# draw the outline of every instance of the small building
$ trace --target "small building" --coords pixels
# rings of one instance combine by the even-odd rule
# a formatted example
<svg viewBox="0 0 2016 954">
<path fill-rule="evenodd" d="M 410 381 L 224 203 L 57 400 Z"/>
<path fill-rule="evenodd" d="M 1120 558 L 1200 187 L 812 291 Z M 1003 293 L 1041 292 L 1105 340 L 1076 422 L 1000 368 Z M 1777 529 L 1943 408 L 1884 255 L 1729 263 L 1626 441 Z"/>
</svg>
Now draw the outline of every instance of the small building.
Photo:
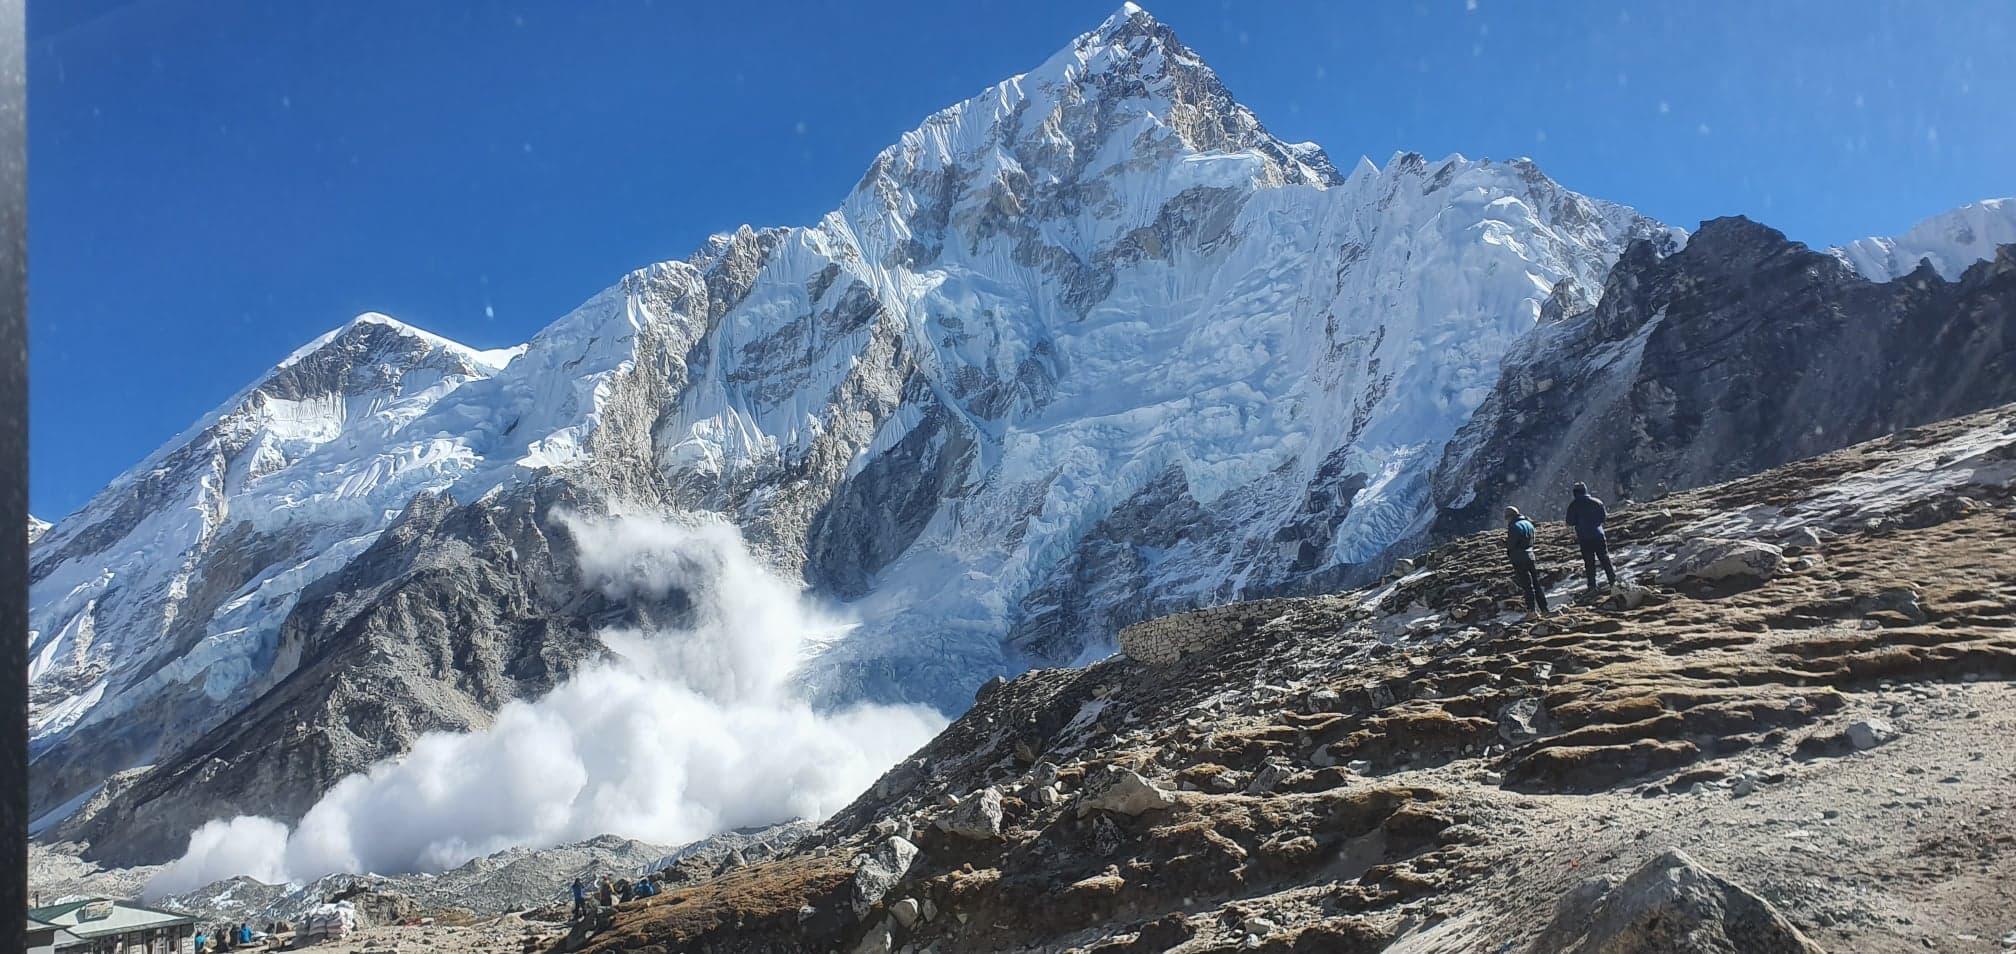
<svg viewBox="0 0 2016 954">
<path fill-rule="evenodd" d="M 195 930 L 195 917 L 177 912 L 147 907 L 134 902 L 97 898 L 30 909 L 27 913 L 29 928 L 29 949 L 53 951 L 57 954 L 178 954 L 188 950 Z M 45 947 L 37 948 L 38 929 L 50 931 Z"/>
<path fill-rule="evenodd" d="M 25 950 L 27 954 L 54 954 L 58 943 L 75 943 L 77 939 L 56 925 L 37 920 L 31 916 L 27 918 Z"/>
</svg>

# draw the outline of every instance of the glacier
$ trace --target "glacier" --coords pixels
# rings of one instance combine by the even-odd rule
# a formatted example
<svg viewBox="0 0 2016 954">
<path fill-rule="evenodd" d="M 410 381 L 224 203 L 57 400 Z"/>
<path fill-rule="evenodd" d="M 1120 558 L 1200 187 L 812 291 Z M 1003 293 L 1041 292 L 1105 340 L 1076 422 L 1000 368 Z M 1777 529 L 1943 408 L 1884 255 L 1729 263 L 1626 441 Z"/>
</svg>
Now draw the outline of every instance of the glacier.
<svg viewBox="0 0 2016 954">
<path fill-rule="evenodd" d="M 1131 3 L 1036 67 L 930 116 L 878 155 L 839 206 L 812 225 L 720 233 L 687 258 L 637 269 L 518 347 L 485 352 L 370 314 L 309 344 L 44 533 L 33 545 L 31 726 L 38 810 L 73 802 L 120 771 L 192 758 L 191 745 L 281 690 L 321 634 L 296 609 L 311 591 L 323 606 L 378 597 L 328 591 L 361 561 L 399 545 L 386 532 L 424 500 L 498 509 L 561 485 L 589 489 L 607 510 L 724 517 L 765 564 L 860 621 L 801 661 L 798 684 L 819 703 L 907 702 L 958 712 L 989 675 L 1099 657 L 1122 625 L 1174 609 L 1329 583 L 1383 568 L 1389 548 L 1422 534 L 1434 516 L 1428 475 L 1552 300 L 1586 307 L 1631 242 L 1684 245 L 1687 232 L 1559 186 L 1530 162 L 1398 154 L 1340 171 L 1320 147 L 1278 140 L 1165 25 Z M 1885 272 L 1895 249 L 1931 251 L 1936 235 L 1889 246 L 1854 244 L 1839 254 Z M 1941 255 L 1993 254 L 1942 231 Z M 273 702 L 260 719 L 307 718 Z"/>
</svg>

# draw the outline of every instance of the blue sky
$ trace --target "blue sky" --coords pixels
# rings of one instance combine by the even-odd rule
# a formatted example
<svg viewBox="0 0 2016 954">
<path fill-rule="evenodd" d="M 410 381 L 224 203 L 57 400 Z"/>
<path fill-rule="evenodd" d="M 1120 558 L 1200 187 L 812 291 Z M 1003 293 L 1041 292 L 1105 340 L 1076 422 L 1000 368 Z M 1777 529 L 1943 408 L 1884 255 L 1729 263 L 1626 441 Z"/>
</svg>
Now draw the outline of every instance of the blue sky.
<svg viewBox="0 0 2016 954">
<path fill-rule="evenodd" d="M 31 502 L 38 515 L 58 517 L 299 345 L 363 310 L 378 310 L 481 348 L 515 344 L 638 264 L 686 256 L 707 234 L 741 225 L 806 225 L 837 204 L 877 151 L 933 111 L 1036 64 L 1118 7 L 1114 2 L 496 2 L 356 3 L 349 0 L 33 0 L 29 3 Z M 1155 0 L 1147 9 L 1171 26 L 1279 136 L 1321 142 L 1341 165 L 1402 150 L 1501 158 L 1527 154 L 1564 185 L 1690 228 L 1705 217 L 1744 212 L 1815 246 L 1903 230 L 1924 216 L 1973 199 L 2016 193 L 2016 5 L 2001 3 L 1728 2 L 1629 4 L 1578 2 L 1285 3 Z"/>
</svg>

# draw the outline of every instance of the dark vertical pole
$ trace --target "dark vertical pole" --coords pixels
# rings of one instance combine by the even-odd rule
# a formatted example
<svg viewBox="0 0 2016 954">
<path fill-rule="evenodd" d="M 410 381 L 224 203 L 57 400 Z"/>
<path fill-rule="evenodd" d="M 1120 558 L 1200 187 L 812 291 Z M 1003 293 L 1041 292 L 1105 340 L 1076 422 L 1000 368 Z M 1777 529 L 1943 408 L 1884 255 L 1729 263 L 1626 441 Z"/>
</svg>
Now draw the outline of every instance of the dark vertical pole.
<svg viewBox="0 0 2016 954">
<path fill-rule="evenodd" d="M 0 950 L 20 950 L 26 939 L 27 716 L 26 692 L 27 560 L 26 523 L 26 202 L 25 29 L 23 0 L 0 0 L 0 778 L 5 780 L 0 796 Z"/>
</svg>

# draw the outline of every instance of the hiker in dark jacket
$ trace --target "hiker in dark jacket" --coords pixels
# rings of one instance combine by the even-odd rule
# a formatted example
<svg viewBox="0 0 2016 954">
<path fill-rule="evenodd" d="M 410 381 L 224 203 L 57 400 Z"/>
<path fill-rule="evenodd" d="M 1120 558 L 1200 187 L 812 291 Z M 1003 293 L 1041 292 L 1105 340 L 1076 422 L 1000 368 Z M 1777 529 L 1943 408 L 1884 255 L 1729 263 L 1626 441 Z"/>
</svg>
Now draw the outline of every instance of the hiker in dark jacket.
<svg viewBox="0 0 2016 954">
<path fill-rule="evenodd" d="M 1615 587 L 1617 579 L 1609 557 L 1604 525 L 1608 512 L 1601 500 L 1589 494 L 1585 484 L 1577 482 L 1572 487 L 1573 497 L 1566 511 L 1566 522 L 1574 529 L 1584 564 L 1587 589 L 1592 592 L 1596 586 L 1596 571 L 1599 563 L 1610 586 Z"/>
<path fill-rule="evenodd" d="M 587 889 L 583 879 L 577 876 L 572 883 L 573 912 L 572 917 L 577 920 L 583 917 L 587 912 Z"/>
<path fill-rule="evenodd" d="M 1507 521 L 1506 546 L 1508 559 L 1513 566 L 1515 579 L 1523 590 L 1531 611 L 1543 616 L 1548 615 L 1545 593 L 1537 572 L 1537 566 L 1531 551 L 1537 534 L 1536 528 L 1516 507 L 1508 506 L 1505 510 Z"/>
</svg>

